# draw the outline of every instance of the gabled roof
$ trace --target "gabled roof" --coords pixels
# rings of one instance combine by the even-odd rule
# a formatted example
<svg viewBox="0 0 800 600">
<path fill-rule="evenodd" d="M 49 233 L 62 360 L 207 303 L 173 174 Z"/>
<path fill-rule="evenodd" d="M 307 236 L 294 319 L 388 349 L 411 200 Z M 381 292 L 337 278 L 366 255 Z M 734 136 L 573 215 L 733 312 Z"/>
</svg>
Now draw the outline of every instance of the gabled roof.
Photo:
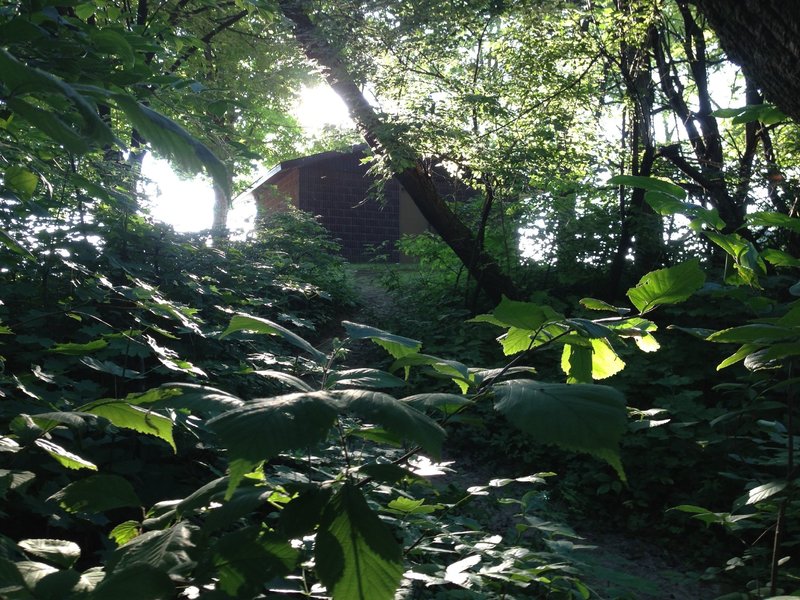
<svg viewBox="0 0 800 600">
<path fill-rule="evenodd" d="M 334 158 L 351 155 L 360 154 L 364 154 L 369 147 L 365 144 L 353 145 L 348 151 L 328 151 L 320 153 L 288 160 L 277 164 L 240 194 L 242 196 L 251 193 L 263 185 L 272 183 L 279 174 L 292 169 L 305 167 Z"/>
</svg>

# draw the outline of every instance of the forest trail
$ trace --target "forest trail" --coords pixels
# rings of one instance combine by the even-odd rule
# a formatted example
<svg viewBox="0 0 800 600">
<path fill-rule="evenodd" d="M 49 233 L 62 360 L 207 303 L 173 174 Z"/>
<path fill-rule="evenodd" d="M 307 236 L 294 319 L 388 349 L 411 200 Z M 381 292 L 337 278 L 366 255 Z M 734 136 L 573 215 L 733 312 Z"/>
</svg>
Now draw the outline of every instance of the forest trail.
<svg viewBox="0 0 800 600">
<path fill-rule="evenodd" d="M 581 571 L 581 579 L 592 591 L 592 598 L 615 600 L 706 600 L 717 597 L 720 592 L 716 587 L 699 580 L 699 573 L 692 569 L 678 556 L 654 542 L 622 533 L 606 531 L 600 526 L 585 522 L 571 541 L 560 539 L 554 543 L 553 551 L 564 553 Z M 387 288 L 382 279 L 386 272 L 372 265 L 352 265 L 349 270 L 353 289 L 357 298 L 357 306 L 344 319 L 390 331 L 400 309 L 396 298 Z M 452 486 L 465 490 L 473 486 L 486 486 L 490 480 L 499 476 L 496 468 L 468 455 L 445 456 L 443 461 L 455 460 L 453 472 L 435 478 L 435 486 L 442 489 Z M 503 505 L 487 497 L 476 497 L 470 502 L 468 511 L 479 513 L 488 533 L 503 535 L 513 530 L 518 519 L 516 505 Z M 354 367 L 372 366 L 376 358 L 374 345 L 365 340 L 352 345 L 345 363 Z M 497 493 L 497 497 L 514 495 L 510 486 L 505 494 Z M 554 526 L 569 526 L 555 521 Z M 521 496 L 527 490 L 518 490 Z"/>
</svg>

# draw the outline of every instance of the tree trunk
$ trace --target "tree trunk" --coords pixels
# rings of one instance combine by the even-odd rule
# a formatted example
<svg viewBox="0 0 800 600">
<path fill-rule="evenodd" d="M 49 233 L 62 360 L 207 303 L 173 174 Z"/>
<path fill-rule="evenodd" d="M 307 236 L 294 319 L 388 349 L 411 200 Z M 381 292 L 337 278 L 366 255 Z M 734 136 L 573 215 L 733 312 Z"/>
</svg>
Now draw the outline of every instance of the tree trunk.
<svg viewBox="0 0 800 600">
<path fill-rule="evenodd" d="M 490 299 L 498 303 L 503 295 L 514 299 L 521 296 L 512 281 L 500 269 L 499 265 L 481 248 L 473 234 L 447 205 L 436 189 L 421 160 L 413 151 L 394 136 L 390 128 L 365 99 L 338 53 L 321 35 L 306 13 L 301 2 L 294 0 L 278 0 L 281 11 L 293 24 L 295 37 L 307 57 L 319 65 L 327 82 L 346 104 L 353 119 L 359 126 L 368 144 L 377 155 L 387 160 L 389 166 L 395 177 L 408 193 L 425 218 L 455 253 Z"/>
<path fill-rule="evenodd" d="M 720 39 L 721 45 L 731 60 L 742 66 L 743 71 L 764 93 L 768 100 L 774 103 L 786 114 L 800 123 L 800 3 L 795 1 L 775 0 L 695 0 L 696 4 L 704 14 Z"/>
</svg>

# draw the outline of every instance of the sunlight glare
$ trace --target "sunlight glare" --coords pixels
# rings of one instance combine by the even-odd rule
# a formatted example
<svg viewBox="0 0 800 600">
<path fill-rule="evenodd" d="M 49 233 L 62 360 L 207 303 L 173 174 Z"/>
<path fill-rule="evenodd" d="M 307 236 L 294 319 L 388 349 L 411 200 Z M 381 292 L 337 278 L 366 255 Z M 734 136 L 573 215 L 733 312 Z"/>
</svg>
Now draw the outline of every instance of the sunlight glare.
<svg viewBox="0 0 800 600">
<path fill-rule="evenodd" d="M 299 95 L 299 101 L 295 108 L 294 115 L 308 134 L 318 134 L 327 126 L 343 128 L 354 128 L 355 126 L 349 115 L 348 110 L 342 98 L 325 83 L 311 87 L 303 87 Z"/>
</svg>

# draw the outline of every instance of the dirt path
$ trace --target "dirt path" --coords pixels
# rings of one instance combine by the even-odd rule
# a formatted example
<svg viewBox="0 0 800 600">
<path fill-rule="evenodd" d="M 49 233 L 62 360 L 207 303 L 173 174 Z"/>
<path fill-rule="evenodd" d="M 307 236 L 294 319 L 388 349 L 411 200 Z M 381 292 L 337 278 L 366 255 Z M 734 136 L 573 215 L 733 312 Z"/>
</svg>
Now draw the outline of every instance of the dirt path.
<svg viewBox="0 0 800 600">
<path fill-rule="evenodd" d="M 720 594 L 714 586 L 698 581 L 698 573 L 690 573 L 680 559 L 650 541 L 642 540 L 621 534 L 599 532 L 588 526 L 577 533 L 581 537 L 571 540 L 576 549 L 569 554 L 580 569 L 585 582 L 593 592 L 591 598 L 614 600 L 707 600 Z M 358 297 L 358 307 L 344 319 L 391 331 L 400 307 L 381 281 L 381 271 L 371 266 L 360 267 L 354 265 L 350 273 L 352 283 Z M 473 461 L 468 456 L 460 456 L 453 466 L 458 471 L 437 481 L 437 486 L 451 484 L 463 490 L 475 485 L 485 485 L 496 475 L 484 465 Z M 503 535 L 514 529 L 516 509 L 488 500 L 480 499 L 482 520 L 491 533 Z M 354 367 L 374 366 L 377 356 L 375 346 L 367 341 L 354 344 L 345 364 Z"/>
</svg>

